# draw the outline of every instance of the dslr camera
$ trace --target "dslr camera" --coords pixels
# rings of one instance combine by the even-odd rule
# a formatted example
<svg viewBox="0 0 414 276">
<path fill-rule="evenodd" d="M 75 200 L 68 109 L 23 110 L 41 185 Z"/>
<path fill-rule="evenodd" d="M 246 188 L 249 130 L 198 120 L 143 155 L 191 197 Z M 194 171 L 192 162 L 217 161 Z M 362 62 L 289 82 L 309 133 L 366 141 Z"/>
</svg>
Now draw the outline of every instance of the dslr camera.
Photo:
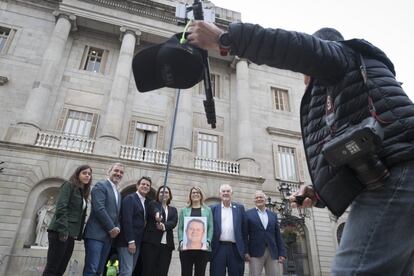
<svg viewBox="0 0 414 276">
<path fill-rule="evenodd" d="M 386 179 L 390 174 L 388 169 L 379 158 L 377 152 L 382 144 L 384 133 L 382 127 L 374 118 L 370 116 L 358 124 L 344 129 L 340 132 L 323 146 L 322 153 L 330 165 L 334 167 L 348 166 L 352 169 L 361 183 L 365 185 L 367 189 L 372 190 L 383 186 L 382 180 Z"/>
</svg>

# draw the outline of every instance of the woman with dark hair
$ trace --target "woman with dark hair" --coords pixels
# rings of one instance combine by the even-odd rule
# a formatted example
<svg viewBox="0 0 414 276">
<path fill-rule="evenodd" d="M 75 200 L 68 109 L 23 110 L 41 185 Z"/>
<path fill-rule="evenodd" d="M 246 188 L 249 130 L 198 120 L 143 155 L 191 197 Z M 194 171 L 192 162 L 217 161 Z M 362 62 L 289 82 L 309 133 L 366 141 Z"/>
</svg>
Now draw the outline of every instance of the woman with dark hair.
<svg viewBox="0 0 414 276">
<path fill-rule="evenodd" d="M 167 276 L 171 260 L 173 250 L 175 249 L 173 235 L 173 229 L 177 226 L 178 217 L 177 208 L 170 206 L 171 201 L 173 197 L 171 190 L 168 186 L 162 186 L 158 188 L 155 201 L 150 202 L 147 208 L 147 222 L 143 238 L 142 247 L 143 276 Z"/>
<path fill-rule="evenodd" d="M 180 246 L 180 257 L 182 276 L 191 276 L 193 271 L 193 266 L 195 269 L 195 276 L 204 276 L 205 274 L 206 266 L 209 260 L 211 248 L 211 242 L 213 235 L 213 218 L 211 209 L 207 206 L 204 205 L 204 197 L 200 187 L 191 187 L 188 198 L 188 206 L 182 209 L 179 217 L 178 234 L 178 238 Z M 205 217 L 207 222 L 207 227 L 202 231 L 207 232 L 206 246 L 201 249 L 187 249 L 187 244 L 183 244 L 184 237 L 184 233 L 188 234 L 185 228 L 184 221 L 184 217 Z"/>
<path fill-rule="evenodd" d="M 92 168 L 88 165 L 82 165 L 77 168 L 68 181 L 65 181 L 60 188 L 56 206 L 56 212 L 48 228 L 48 236 L 49 246 L 47 256 L 47 263 L 42 276 L 48 276 L 63 275 L 65 271 L 73 252 L 74 246 L 74 240 L 81 240 L 83 228 L 85 222 L 87 206 L 87 201 L 91 190 L 92 174 Z"/>
</svg>

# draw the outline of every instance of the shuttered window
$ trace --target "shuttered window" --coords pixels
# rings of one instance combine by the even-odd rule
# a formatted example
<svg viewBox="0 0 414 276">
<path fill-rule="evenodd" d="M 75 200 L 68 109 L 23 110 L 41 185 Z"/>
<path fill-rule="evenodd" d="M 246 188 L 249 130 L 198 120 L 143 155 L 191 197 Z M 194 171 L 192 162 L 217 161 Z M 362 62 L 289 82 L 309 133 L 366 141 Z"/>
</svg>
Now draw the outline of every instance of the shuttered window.
<svg viewBox="0 0 414 276">
<path fill-rule="evenodd" d="M 298 175 L 297 156 L 294 148 L 282 146 L 278 146 L 278 151 L 277 155 L 278 161 L 278 175 L 280 179 L 289 181 L 293 181 L 295 182 L 299 180 Z"/>
<path fill-rule="evenodd" d="M 210 74 L 211 81 L 211 85 L 213 97 L 218 98 L 220 98 L 220 75 L 211 73 L 213 74 Z M 199 92 L 200 95 L 205 95 L 204 81 L 203 80 L 200 82 L 199 89 L 200 89 Z"/>
<path fill-rule="evenodd" d="M 59 120 L 57 129 L 67 135 L 83 137 L 90 138 L 94 139 L 96 132 L 97 125 L 98 119 L 98 114 L 91 113 L 85 112 L 64 108 L 62 112 Z"/>
<path fill-rule="evenodd" d="M 288 92 L 287 90 L 273 87 L 270 89 L 272 90 L 272 94 L 274 101 L 274 106 L 276 110 L 285 111 L 290 111 L 289 101 Z"/>
<path fill-rule="evenodd" d="M 218 159 L 219 157 L 219 136 L 202 133 L 198 133 L 197 140 L 197 155 L 203 157 L 213 159 Z"/>
</svg>

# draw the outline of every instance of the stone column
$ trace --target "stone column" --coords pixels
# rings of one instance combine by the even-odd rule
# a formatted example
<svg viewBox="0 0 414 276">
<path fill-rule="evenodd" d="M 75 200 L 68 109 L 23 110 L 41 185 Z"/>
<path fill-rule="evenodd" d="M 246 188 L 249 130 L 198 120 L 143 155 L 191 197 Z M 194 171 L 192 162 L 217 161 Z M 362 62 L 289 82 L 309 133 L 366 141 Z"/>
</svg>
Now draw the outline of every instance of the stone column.
<svg viewBox="0 0 414 276">
<path fill-rule="evenodd" d="M 243 175 L 256 176 L 257 172 L 257 165 L 253 157 L 253 140 L 252 133 L 253 135 L 251 120 L 251 108 L 252 96 L 250 95 L 249 82 L 249 74 L 248 61 L 239 58 L 236 65 L 237 97 L 237 123 L 238 121 L 237 130 L 237 143 L 238 158 L 237 160 L 240 164 L 240 173 Z"/>
<path fill-rule="evenodd" d="M 122 124 L 125 119 L 124 116 L 124 112 L 127 99 L 128 90 L 132 68 L 131 67 L 135 47 L 141 34 L 141 32 L 137 30 L 128 29 L 125 27 L 120 27 L 122 43 L 114 78 L 103 120 L 101 133 L 96 142 L 95 146 L 94 153 L 102 155 L 119 156 L 121 143 L 120 140 L 122 128 Z"/>
<path fill-rule="evenodd" d="M 193 88 L 185 90 L 181 90 L 181 94 L 180 99 L 177 116 L 173 149 L 172 156 L 172 164 L 176 166 L 185 167 L 194 167 L 194 154 L 192 151 L 192 141 L 193 133 L 192 135 L 193 117 L 193 106 L 192 102 L 193 98 L 193 91 L 199 87 L 195 86 L 197 88 Z"/>
<path fill-rule="evenodd" d="M 57 19 L 51 38 L 43 56 L 41 65 L 39 69 L 31 90 L 22 115 L 16 126 L 10 127 L 5 139 L 14 142 L 28 144 L 34 144 L 36 138 L 46 114 L 49 114 L 48 101 L 52 91 L 63 55 L 68 37 L 76 17 L 75 16 L 62 13 L 55 11 L 54 14 Z"/>
</svg>

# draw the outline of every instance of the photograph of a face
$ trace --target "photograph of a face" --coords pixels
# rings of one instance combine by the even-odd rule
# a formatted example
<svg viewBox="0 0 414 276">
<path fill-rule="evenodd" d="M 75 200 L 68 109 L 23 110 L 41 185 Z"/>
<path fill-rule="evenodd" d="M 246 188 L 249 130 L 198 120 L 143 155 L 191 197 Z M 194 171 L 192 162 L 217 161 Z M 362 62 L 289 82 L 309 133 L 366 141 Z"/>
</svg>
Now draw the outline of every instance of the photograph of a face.
<svg viewBox="0 0 414 276">
<path fill-rule="evenodd" d="M 182 250 L 207 250 L 207 217 L 190 217 L 184 217 L 184 229 L 183 246 Z"/>
</svg>

